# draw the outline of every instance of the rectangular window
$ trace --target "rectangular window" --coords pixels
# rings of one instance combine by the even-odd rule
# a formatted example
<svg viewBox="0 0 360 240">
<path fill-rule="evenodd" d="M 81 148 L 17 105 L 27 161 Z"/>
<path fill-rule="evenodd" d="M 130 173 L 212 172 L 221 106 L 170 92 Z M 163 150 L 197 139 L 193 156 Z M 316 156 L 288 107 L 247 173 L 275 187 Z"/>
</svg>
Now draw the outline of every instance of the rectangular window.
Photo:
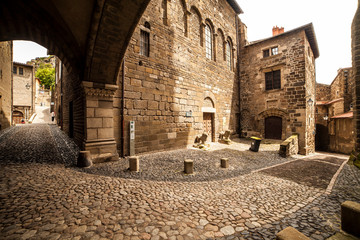
<svg viewBox="0 0 360 240">
<path fill-rule="evenodd" d="M 265 49 L 267 50 L 263 50 L 263 56 L 264 58 L 269 57 L 269 49 Z"/>
<path fill-rule="evenodd" d="M 23 68 L 19 67 L 19 75 L 23 75 Z"/>
<path fill-rule="evenodd" d="M 271 54 L 273 55 L 277 55 L 278 53 L 278 47 L 274 47 L 272 48 L 271 49 Z"/>
<path fill-rule="evenodd" d="M 15 66 L 13 66 L 13 74 L 17 74 L 17 67 Z"/>
<path fill-rule="evenodd" d="M 142 30 L 141 29 L 140 44 L 140 53 L 141 55 L 149 57 L 150 49 L 150 36 L 149 32 Z"/>
<path fill-rule="evenodd" d="M 265 73 L 265 76 L 266 90 L 279 89 L 281 88 L 281 74 L 280 70 L 278 70 L 274 71 Z"/>
</svg>

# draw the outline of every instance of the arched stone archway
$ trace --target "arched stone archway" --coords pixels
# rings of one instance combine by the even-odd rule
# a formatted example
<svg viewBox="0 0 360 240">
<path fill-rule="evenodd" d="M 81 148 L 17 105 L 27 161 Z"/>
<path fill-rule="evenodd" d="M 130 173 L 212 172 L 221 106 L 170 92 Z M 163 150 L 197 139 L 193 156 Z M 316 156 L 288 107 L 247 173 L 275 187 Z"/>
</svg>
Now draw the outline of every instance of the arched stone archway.
<svg viewBox="0 0 360 240">
<path fill-rule="evenodd" d="M 64 94 L 63 113 L 66 118 L 64 122 L 67 126 L 73 124 L 74 130 L 74 140 L 84 150 L 89 150 L 95 155 L 105 155 L 109 158 L 118 158 L 113 126 L 104 123 L 101 119 L 107 117 L 106 122 L 111 122 L 113 118 L 112 106 L 114 93 L 117 88 L 116 83 L 120 66 L 131 37 L 138 23 L 150 0 L 51 0 L 47 1 L 39 0 L 28 1 L 24 0 L 12 0 L 10 1 L 0 1 L 0 41 L 21 40 L 30 40 L 40 44 L 48 49 L 50 53 L 59 57 L 64 65 L 64 73 L 68 80 L 63 87 L 66 94 Z M 74 112 L 74 123 L 69 123 L 69 108 Z M 69 132 L 68 128 L 63 130 Z"/>
<path fill-rule="evenodd" d="M 263 138 L 264 137 L 265 139 L 266 135 L 266 125 L 270 118 L 273 117 L 280 118 L 281 120 L 281 139 L 285 139 L 286 137 L 286 133 L 287 123 L 289 120 L 289 116 L 286 110 L 275 108 L 270 108 L 272 109 L 268 109 L 262 112 L 258 115 L 259 127 L 260 132 Z"/>
</svg>

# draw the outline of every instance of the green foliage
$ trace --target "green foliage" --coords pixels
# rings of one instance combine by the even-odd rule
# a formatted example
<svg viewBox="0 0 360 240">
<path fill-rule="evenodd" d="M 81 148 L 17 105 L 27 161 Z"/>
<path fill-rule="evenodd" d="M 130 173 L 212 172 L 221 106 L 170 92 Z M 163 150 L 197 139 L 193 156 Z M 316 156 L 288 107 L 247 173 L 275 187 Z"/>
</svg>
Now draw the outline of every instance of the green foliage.
<svg viewBox="0 0 360 240">
<path fill-rule="evenodd" d="M 39 77 L 42 86 L 43 86 L 47 89 L 51 89 L 54 87 L 55 83 L 55 68 L 53 68 L 51 64 L 48 63 L 48 64 L 41 63 L 35 74 L 38 79 Z"/>
</svg>

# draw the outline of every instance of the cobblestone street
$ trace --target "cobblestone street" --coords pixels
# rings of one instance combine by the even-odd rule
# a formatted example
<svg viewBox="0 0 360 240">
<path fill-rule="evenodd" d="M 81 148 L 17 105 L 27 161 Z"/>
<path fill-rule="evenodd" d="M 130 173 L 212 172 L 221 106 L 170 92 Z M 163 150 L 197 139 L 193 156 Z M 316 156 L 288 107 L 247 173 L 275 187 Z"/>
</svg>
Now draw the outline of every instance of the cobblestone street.
<svg viewBox="0 0 360 240">
<path fill-rule="evenodd" d="M 117 162 L 99 164 L 87 169 L 79 169 L 74 166 L 78 149 L 55 125 L 35 124 L 15 127 L 0 132 L 0 239 L 184 239 L 273 239 L 277 232 L 288 226 L 294 227 L 312 239 L 325 239 L 339 230 L 340 212 L 340 204 L 345 200 L 360 201 L 360 170 L 351 165 L 345 164 L 346 156 L 317 154 L 307 157 L 289 158 L 285 159 L 277 156 L 278 144 L 262 144 L 259 153 L 254 153 L 247 150 L 250 144 L 246 141 L 235 142 L 230 146 L 218 144 L 212 146 L 213 151 L 205 151 L 192 149 L 171 151 L 140 156 L 141 173 L 131 173 L 127 171 L 127 160 L 123 159 Z M 190 176 L 182 175 L 183 161 L 186 157 L 193 159 L 196 173 Z M 225 170 L 219 168 L 220 157 L 229 157 L 230 168 Z M 343 168 L 333 186 L 331 184 L 333 177 L 340 168 Z M 299 174 L 305 176 L 299 180 Z"/>
</svg>

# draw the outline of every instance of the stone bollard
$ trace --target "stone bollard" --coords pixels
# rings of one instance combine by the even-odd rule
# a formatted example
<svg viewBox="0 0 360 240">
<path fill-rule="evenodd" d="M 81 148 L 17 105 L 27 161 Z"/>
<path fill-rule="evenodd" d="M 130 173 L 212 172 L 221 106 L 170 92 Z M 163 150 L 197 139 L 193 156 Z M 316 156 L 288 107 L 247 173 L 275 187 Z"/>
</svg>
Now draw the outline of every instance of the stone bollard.
<svg viewBox="0 0 360 240">
<path fill-rule="evenodd" d="M 189 159 L 185 159 L 187 160 L 184 160 L 184 173 L 187 174 L 193 174 L 193 160 Z"/>
<path fill-rule="evenodd" d="M 228 158 L 222 158 L 221 161 L 221 168 L 228 168 L 229 167 Z"/>
<path fill-rule="evenodd" d="M 139 158 L 137 157 L 130 157 L 129 160 L 129 170 L 132 171 L 139 172 Z"/>
<path fill-rule="evenodd" d="M 89 167 L 92 165 L 92 161 L 90 151 L 80 151 L 79 154 L 77 161 L 77 167 L 82 167 L 80 168 Z"/>
</svg>

